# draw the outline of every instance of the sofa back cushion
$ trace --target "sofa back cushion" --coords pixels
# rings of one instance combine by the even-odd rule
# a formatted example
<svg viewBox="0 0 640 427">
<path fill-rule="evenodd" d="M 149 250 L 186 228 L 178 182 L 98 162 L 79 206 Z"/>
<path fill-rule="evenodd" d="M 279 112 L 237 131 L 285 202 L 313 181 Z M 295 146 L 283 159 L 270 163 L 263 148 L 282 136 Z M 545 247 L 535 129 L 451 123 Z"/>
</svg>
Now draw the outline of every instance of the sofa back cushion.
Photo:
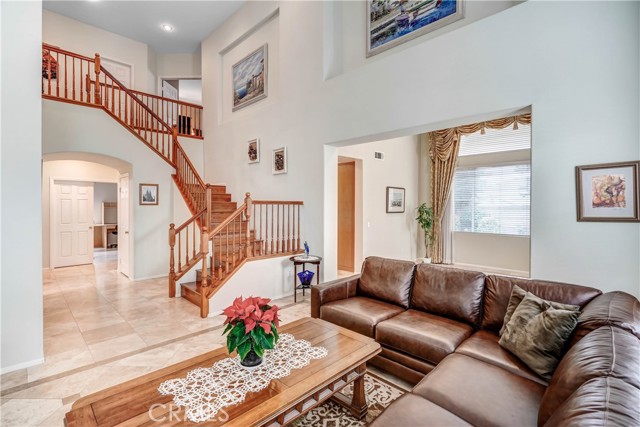
<svg viewBox="0 0 640 427">
<path fill-rule="evenodd" d="M 613 377 L 594 378 L 583 384 L 559 407 L 545 424 L 538 422 L 539 426 L 551 427 L 562 426 L 640 426 L 640 407 L 637 403 L 640 399 L 640 389 L 621 380 Z"/>
<path fill-rule="evenodd" d="M 573 345 L 592 331 L 602 326 L 608 325 L 612 325 L 626 330 L 633 334 L 640 339 L 640 301 L 631 295 L 620 291 L 616 291 L 601 295 L 592 300 L 584 309 L 579 317 L 577 327 L 570 341 L 569 346 Z"/>
<path fill-rule="evenodd" d="M 595 297 L 602 293 L 598 289 L 588 287 L 555 282 L 519 278 L 495 275 L 489 275 L 486 279 L 481 329 L 497 332 L 501 329 L 512 291 L 515 285 L 543 299 L 564 304 L 578 305 L 582 308 Z"/>
<path fill-rule="evenodd" d="M 388 259 L 377 257 L 367 257 L 363 264 L 362 271 L 357 290 L 360 295 L 383 301 L 400 306 L 406 309 L 409 307 L 409 302 L 410 292 L 415 266 L 415 262 Z"/>
<path fill-rule="evenodd" d="M 483 273 L 428 264 L 421 264 L 416 267 L 416 273 L 411 300 L 411 308 L 461 321 L 470 325 L 477 327 L 481 318 L 482 302 L 485 283 L 485 277 Z"/>
<path fill-rule="evenodd" d="M 640 340 L 630 333 L 620 328 L 609 326 L 604 326 L 588 334 L 568 351 L 558 366 L 543 397 L 539 411 L 538 424 L 543 425 L 563 403 L 573 393 L 583 384 L 593 378 L 608 376 L 615 377 L 640 389 Z"/>
</svg>

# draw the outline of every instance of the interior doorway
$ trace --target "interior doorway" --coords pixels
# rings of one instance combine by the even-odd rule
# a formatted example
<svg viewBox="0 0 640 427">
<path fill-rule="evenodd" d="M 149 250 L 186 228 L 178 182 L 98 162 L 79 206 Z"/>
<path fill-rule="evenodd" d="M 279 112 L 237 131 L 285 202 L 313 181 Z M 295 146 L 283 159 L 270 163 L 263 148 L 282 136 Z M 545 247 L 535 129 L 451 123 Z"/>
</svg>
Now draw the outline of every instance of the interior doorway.
<svg viewBox="0 0 640 427">
<path fill-rule="evenodd" d="M 356 193 L 356 162 L 352 159 L 338 159 L 338 198 L 337 202 L 338 210 L 337 220 L 338 226 L 337 243 L 338 241 L 337 259 L 339 276 L 341 272 L 350 273 L 355 272 L 355 234 L 356 230 L 355 225 Z"/>
</svg>

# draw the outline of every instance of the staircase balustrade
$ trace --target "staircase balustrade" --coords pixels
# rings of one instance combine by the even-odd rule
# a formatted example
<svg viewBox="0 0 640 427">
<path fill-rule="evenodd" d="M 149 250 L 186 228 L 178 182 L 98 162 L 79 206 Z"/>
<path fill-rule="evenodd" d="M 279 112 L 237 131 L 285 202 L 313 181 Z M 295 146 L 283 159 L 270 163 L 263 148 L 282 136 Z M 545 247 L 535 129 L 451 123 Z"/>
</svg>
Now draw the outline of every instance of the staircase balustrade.
<svg viewBox="0 0 640 427">
<path fill-rule="evenodd" d="M 201 317 L 208 317 L 210 297 L 248 260 L 300 253 L 300 211 L 303 201 L 254 201 L 248 192 L 241 207 L 221 221 L 219 216 L 214 217 L 213 190 L 216 186 L 205 184 L 178 140 L 179 135 L 202 138 L 201 123 L 202 107 L 133 90 L 126 87 L 101 65 L 100 55 L 90 58 L 43 43 L 42 60 L 42 98 L 103 109 L 175 169 L 174 179 L 193 216 L 177 227 L 172 223 L 169 228 L 170 261 L 169 270 L 169 297 L 176 297 L 176 282 L 198 264 L 202 265 L 196 292 L 199 306 Z"/>
</svg>

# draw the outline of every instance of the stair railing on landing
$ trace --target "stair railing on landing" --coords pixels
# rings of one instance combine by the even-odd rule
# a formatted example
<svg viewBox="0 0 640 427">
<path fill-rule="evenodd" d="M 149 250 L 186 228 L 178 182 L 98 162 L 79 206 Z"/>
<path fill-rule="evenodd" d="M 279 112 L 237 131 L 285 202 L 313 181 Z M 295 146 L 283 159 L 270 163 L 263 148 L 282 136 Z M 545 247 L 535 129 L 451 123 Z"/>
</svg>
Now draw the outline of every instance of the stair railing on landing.
<svg viewBox="0 0 640 427">
<path fill-rule="evenodd" d="M 202 106 L 158 96 L 127 88 L 118 81 L 100 65 L 100 55 L 96 54 L 94 58 L 84 56 L 43 43 L 42 60 L 42 97 L 61 101 L 97 107 L 102 107 L 118 116 L 119 120 L 149 136 L 153 133 L 154 139 L 161 139 L 167 144 L 171 138 L 171 127 L 178 126 L 178 136 L 202 139 Z M 164 122 L 164 126 L 159 126 L 157 122 Z M 159 137 L 158 133 L 164 133 L 164 137 Z"/>
</svg>

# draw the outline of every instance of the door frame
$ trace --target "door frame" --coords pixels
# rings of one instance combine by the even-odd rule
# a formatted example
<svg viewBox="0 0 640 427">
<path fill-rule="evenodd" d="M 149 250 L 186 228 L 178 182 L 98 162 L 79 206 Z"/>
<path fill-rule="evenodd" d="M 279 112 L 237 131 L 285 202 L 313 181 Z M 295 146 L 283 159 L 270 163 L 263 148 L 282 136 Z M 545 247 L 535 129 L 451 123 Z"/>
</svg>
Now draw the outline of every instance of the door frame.
<svg viewBox="0 0 640 427">
<path fill-rule="evenodd" d="M 127 248 L 128 254 L 128 274 L 124 274 L 120 269 L 121 251 L 118 251 L 117 272 L 131 279 L 133 268 L 133 241 L 134 241 L 132 232 L 133 226 L 132 217 L 133 219 L 132 211 L 133 205 L 131 197 L 132 178 L 130 173 L 120 173 L 118 179 L 117 185 L 118 203 L 118 223 L 120 223 L 120 212 L 126 212 L 128 217 L 128 235 L 129 235 Z M 129 182 L 129 190 L 128 205 L 127 209 L 122 210 L 120 209 L 121 193 L 121 189 L 120 180 L 126 176 Z"/>
<path fill-rule="evenodd" d="M 53 224 L 54 210 L 55 208 L 54 203 L 55 181 L 68 181 L 90 183 L 115 183 L 119 191 L 119 181 L 104 179 L 91 179 L 73 178 L 57 176 L 50 176 L 49 189 L 49 263 L 50 269 L 54 269 L 54 246 L 56 241 Z M 131 260 L 131 255 L 129 257 Z"/>
</svg>

